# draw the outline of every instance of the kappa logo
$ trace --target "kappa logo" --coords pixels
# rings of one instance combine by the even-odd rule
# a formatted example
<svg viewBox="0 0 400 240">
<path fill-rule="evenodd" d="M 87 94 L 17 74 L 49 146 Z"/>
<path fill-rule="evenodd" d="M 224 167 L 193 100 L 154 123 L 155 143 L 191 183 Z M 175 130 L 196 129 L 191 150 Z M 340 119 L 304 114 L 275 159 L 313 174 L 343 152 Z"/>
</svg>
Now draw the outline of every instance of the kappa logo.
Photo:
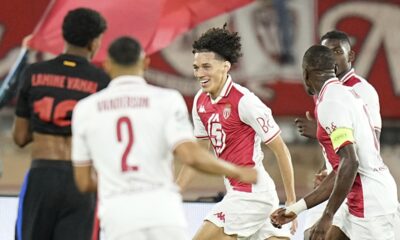
<svg viewBox="0 0 400 240">
<path fill-rule="evenodd" d="M 217 216 L 217 218 L 218 218 L 225 223 L 225 214 L 223 212 L 219 212 L 213 215 Z"/>
<path fill-rule="evenodd" d="M 199 108 L 198 112 L 201 113 L 206 113 L 206 111 L 204 105 L 201 105 Z"/>
<path fill-rule="evenodd" d="M 224 119 L 230 118 L 229 117 L 231 113 L 231 106 L 230 104 L 226 104 L 223 111 L 223 115 Z"/>
</svg>

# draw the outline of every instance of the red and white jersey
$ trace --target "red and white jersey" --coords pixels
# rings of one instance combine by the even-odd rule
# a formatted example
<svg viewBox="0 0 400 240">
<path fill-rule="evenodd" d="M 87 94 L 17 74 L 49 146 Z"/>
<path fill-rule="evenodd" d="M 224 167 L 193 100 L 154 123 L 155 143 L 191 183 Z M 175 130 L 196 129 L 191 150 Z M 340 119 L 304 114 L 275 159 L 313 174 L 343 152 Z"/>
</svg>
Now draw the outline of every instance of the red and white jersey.
<svg viewBox="0 0 400 240">
<path fill-rule="evenodd" d="M 354 90 L 360 97 L 363 100 L 369 111 L 370 115 L 374 128 L 380 131 L 382 126 L 382 122 L 380 112 L 380 108 L 379 97 L 374 87 L 366 80 L 360 76 L 355 73 L 354 69 L 352 69 L 339 80 L 343 85 L 348 86 L 353 88 Z"/>
<path fill-rule="evenodd" d="M 206 93 L 200 90 L 195 97 L 192 112 L 194 127 L 194 133 L 197 138 L 209 139 L 217 156 L 227 161 L 240 166 L 253 166 L 259 171 L 258 184 L 246 184 L 230 178 L 225 178 L 225 185 L 228 191 L 233 190 L 245 192 L 259 192 L 273 190 L 275 191 L 275 186 L 271 178 L 265 170 L 262 162 L 264 157 L 261 148 L 261 143 L 268 143 L 281 133 L 280 129 L 274 120 L 270 109 L 262 103 L 260 99 L 247 89 L 233 82 L 230 76 L 229 76 L 219 96 L 214 100 Z"/>
<path fill-rule="evenodd" d="M 80 101 L 75 108 L 73 114 L 73 149 L 72 156 L 74 165 L 86 165 L 90 159 L 97 172 L 98 177 L 99 197 L 103 202 L 107 198 L 164 188 L 174 191 L 178 190 L 173 181 L 172 164 L 173 157 L 172 152 L 177 145 L 185 141 L 195 141 L 186 105 L 180 93 L 176 90 L 166 89 L 148 85 L 143 78 L 132 76 L 121 76 L 111 81 L 107 88 Z"/>
<path fill-rule="evenodd" d="M 368 109 L 356 91 L 352 88 L 343 86 L 336 77 L 327 81 L 322 88 L 318 96 L 316 108 L 316 116 L 318 121 L 317 138 L 323 146 L 328 156 L 328 160 L 336 172 L 339 166 L 339 158 L 336 154 L 339 149 L 348 144 L 354 144 L 359 160 L 358 172 L 354 183 L 350 192 L 347 197 L 347 203 L 351 214 L 358 217 L 368 217 L 394 213 L 398 205 L 396 184 L 387 167 L 381 159 L 379 148 L 379 143 L 376 137 L 373 124 Z M 339 135 L 335 136 L 340 130 L 350 134 Z M 352 139 L 347 137 L 352 134 Z M 337 141 L 333 143 L 332 138 Z"/>
<path fill-rule="evenodd" d="M 339 81 L 345 86 L 352 87 L 354 91 L 358 94 L 363 101 L 367 107 L 369 112 L 372 123 L 375 129 L 381 131 L 382 122 L 380 112 L 380 108 L 379 97 L 374 87 L 370 83 L 360 76 L 355 73 L 354 69 L 352 69 L 342 77 Z M 328 136 L 324 138 L 320 139 L 325 144 L 320 144 L 323 149 L 323 153 L 325 158 L 327 168 L 329 172 L 333 169 L 332 168 L 329 163 L 329 158 L 333 159 L 334 162 L 338 162 L 340 157 L 331 150 L 326 150 L 324 146 L 327 145 L 332 145 Z M 313 100 L 316 101 L 316 98 Z"/>
</svg>

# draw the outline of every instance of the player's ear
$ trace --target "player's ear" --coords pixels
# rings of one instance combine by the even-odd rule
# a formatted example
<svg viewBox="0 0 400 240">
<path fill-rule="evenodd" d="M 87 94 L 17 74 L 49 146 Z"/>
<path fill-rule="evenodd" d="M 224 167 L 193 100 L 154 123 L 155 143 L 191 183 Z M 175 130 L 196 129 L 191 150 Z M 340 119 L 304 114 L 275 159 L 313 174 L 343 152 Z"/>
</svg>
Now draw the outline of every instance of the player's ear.
<svg viewBox="0 0 400 240">
<path fill-rule="evenodd" d="M 150 67 L 151 59 L 150 58 L 146 56 L 143 61 L 144 69 L 146 70 Z"/>
<path fill-rule="evenodd" d="M 112 70 L 111 61 L 109 57 L 107 56 L 104 62 L 103 63 L 103 67 L 104 71 L 108 73 L 110 75 Z"/>
<path fill-rule="evenodd" d="M 352 50 L 350 50 L 349 55 L 349 62 L 353 62 L 355 59 L 355 52 Z"/>
<path fill-rule="evenodd" d="M 224 67 L 227 73 L 228 71 L 229 73 L 229 71 L 231 67 L 231 63 L 229 61 L 225 61 L 224 63 Z"/>
</svg>

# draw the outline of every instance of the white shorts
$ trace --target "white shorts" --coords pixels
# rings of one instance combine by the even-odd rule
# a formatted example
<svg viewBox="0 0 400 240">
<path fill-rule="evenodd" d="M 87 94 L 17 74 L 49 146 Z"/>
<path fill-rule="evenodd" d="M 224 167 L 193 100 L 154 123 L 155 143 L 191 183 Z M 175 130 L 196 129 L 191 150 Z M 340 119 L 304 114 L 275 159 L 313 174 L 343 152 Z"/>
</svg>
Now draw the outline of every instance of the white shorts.
<svg viewBox="0 0 400 240">
<path fill-rule="evenodd" d="M 288 230 L 278 229 L 272 226 L 269 217 L 273 210 L 277 209 L 279 205 L 279 202 L 276 191 L 253 193 L 234 191 L 229 191 L 221 202 L 217 203 L 206 217 L 205 220 L 207 220 L 219 227 L 224 228 L 224 232 L 228 235 L 238 235 L 238 239 L 255 240 L 263 240 L 272 236 L 287 237 L 292 236 Z"/>
<path fill-rule="evenodd" d="M 182 200 L 180 194 L 163 189 L 146 192 L 142 192 L 138 193 L 121 195 L 106 199 L 100 199 L 100 208 L 99 215 L 101 227 L 104 231 L 105 238 L 108 240 L 125 239 L 122 237 L 132 236 L 132 232 L 140 232 L 147 229 L 155 229 L 164 227 L 181 228 L 186 229 L 186 221 L 183 208 Z M 166 235 L 161 239 L 166 239 L 167 235 Z"/>
<path fill-rule="evenodd" d="M 347 204 L 343 204 L 339 209 L 335 215 L 332 224 L 340 228 L 346 236 L 353 240 L 395 240 L 395 228 L 398 228 L 400 226 L 396 226 L 396 221 L 397 214 L 395 213 L 387 215 L 365 218 L 360 218 L 350 214 L 348 208 Z"/>
<path fill-rule="evenodd" d="M 173 227 L 153 227 L 155 228 L 144 229 L 133 231 L 129 233 L 114 240 L 133 240 L 131 239 L 140 240 L 188 240 L 187 232 L 185 228 Z M 109 240 L 108 237 L 107 240 Z"/>
<path fill-rule="evenodd" d="M 321 217 L 326 207 L 328 201 L 326 201 L 312 208 L 305 211 L 305 219 L 304 230 L 307 230 L 311 228 Z"/>
</svg>

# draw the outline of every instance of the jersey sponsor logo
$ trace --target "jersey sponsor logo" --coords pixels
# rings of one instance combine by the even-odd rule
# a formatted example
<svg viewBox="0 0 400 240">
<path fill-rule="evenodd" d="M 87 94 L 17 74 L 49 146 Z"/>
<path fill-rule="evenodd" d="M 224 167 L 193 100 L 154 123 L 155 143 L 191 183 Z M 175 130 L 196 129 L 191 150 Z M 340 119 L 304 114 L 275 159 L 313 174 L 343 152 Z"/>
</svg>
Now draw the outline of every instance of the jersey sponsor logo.
<svg viewBox="0 0 400 240">
<path fill-rule="evenodd" d="M 208 126 L 207 130 L 212 144 L 217 155 L 218 156 L 222 153 L 226 146 L 226 134 L 223 129 L 221 123 L 219 119 L 219 114 L 214 112 L 208 120 Z"/>
<path fill-rule="evenodd" d="M 223 115 L 224 119 L 230 118 L 229 117 L 231 113 L 231 106 L 230 104 L 226 104 L 223 111 Z"/>
<path fill-rule="evenodd" d="M 263 116 L 265 117 L 259 117 L 256 119 L 258 123 L 264 132 L 266 133 L 270 130 L 269 129 L 274 127 L 274 126 L 270 124 L 270 117 L 269 119 L 268 115 Z"/>
<path fill-rule="evenodd" d="M 223 212 L 219 212 L 213 215 L 217 216 L 216 217 L 225 223 L 225 214 Z"/>
</svg>

